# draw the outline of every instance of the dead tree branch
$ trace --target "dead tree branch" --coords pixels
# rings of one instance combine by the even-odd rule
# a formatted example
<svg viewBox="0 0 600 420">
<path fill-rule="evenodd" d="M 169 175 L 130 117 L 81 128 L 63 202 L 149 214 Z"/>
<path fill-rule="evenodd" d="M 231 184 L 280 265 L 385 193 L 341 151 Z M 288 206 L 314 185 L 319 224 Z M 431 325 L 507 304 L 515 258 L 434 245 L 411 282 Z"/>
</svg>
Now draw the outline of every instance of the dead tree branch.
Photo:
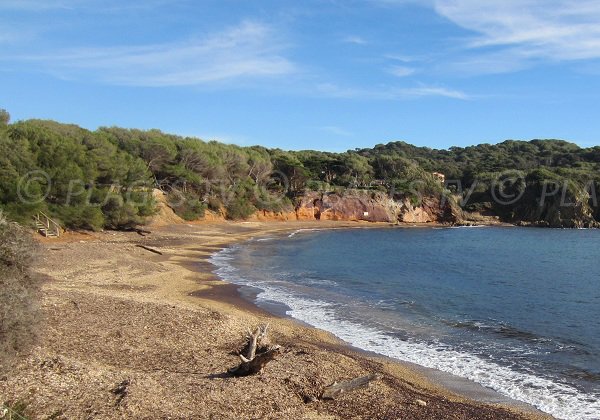
<svg viewBox="0 0 600 420">
<path fill-rule="evenodd" d="M 246 376 L 262 372 L 266 364 L 275 358 L 280 351 L 280 345 L 269 346 L 267 336 L 269 326 L 267 324 L 257 327 L 252 333 L 249 329 L 246 336 L 246 344 L 240 353 L 241 364 L 236 367 L 229 369 L 229 373 L 235 376 Z"/>
</svg>

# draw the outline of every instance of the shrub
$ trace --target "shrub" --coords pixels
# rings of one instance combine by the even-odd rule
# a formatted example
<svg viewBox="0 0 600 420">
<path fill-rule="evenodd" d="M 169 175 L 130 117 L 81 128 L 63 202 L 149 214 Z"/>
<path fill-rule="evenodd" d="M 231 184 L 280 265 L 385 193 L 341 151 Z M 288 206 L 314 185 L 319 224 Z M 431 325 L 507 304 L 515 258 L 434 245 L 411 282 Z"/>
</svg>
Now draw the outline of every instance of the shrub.
<svg viewBox="0 0 600 420">
<path fill-rule="evenodd" d="M 260 197 L 257 201 L 256 206 L 258 210 L 264 210 L 273 212 L 278 213 L 276 212 L 293 211 L 294 209 L 291 200 L 287 197 L 282 197 L 271 195 L 265 195 Z"/>
<path fill-rule="evenodd" d="M 36 245 L 29 232 L 16 223 L 7 221 L 1 212 L 0 214 L 0 371 L 8 370 L 14 362 L 15 357 L 25 353 L 35 341 L 39 315 L 39 279 L 30 272 L 29 267 L 36 253 Z"/>
<path fill-rule="evenodd" d="M 242 219 L 246 219 L 250 216 L 257 211 L 256 207 L 247 199 L 244 197 L 234 197 L 226 206 L 227 218 L 233 220 Z"/>
<path fill-rule="evenodd" d="M 222 207 L 223 206 L 221 201 L 217 198 L 213 196 L 210 196 L 208 200 L 208 209 L 209 209 L 216 212 L 220 212 Z"/>
<path fill-rule="evenodd" d="M 194 193 L 185 193 L 179 190 L 174 189 L 167 195 L 167 201 L 176 214 L 188 221 L 196 220 L 204 216 L 206 207 Z"/>
<path fill-rule="evenodd" d="M 105 227 L 112 229 L 119 229 L 131 227 L 142 224 L 143 220 L 138 214 L 137 208 L 131 203 L 126 201 L 119 195 L 113 195 L 107 199 L 105 204 L 102 207 L 102 212 L 105 218 Z"/>
<path fill-rule="evenodd" d="M 58 206 L 53 209 L 52 213 L 57 215 L 59 220 L 65 226 L 75 229 L 84 229 L 98 231 L 104 227 L 105 221 L 103 214 L 100 208 L 95 206 L 72 207 L 62 206 Z"/>
</svg>

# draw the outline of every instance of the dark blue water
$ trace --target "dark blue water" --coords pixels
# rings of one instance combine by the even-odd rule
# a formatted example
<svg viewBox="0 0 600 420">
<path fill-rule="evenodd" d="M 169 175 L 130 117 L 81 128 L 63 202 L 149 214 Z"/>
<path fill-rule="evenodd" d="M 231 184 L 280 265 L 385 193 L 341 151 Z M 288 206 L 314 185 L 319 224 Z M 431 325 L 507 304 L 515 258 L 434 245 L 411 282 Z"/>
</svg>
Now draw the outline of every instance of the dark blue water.
<svg viewBox="0 0 600 420">
<path fill-rule="evenodd" d="M 358 347 L 469 378 L 508 396 L 531 404 L 559 418 L 600 418 L 600 230 L 564 230 L 486 227 L 481 228 L 407 229 L 357 229 L 298 233 L 289 237 L 254 241 L 228 249 L 214 257 L 220 275 L 230 281 L 260 288 L 259 301 L 287 304 L 289 314 L 310 324 L 328 330 Z"/>
</svg>

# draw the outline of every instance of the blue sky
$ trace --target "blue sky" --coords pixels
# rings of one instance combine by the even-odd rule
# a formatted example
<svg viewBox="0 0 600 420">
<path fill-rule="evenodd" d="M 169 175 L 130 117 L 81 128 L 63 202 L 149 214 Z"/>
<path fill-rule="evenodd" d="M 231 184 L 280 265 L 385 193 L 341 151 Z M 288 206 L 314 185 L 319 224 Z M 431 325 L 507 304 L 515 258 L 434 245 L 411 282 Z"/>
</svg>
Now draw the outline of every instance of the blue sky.
<svg viewBox="0 0 600 420">
<path fill-rule="evenodd" d="M 114 125 L 135 128 L 158 128 L 167 132 L 246 145 L 260 144 L 270 147 L 340 151 L 398 140 L 436 148 L 498 142 L 507 139 L 562 138 L 587 146 L 599 144 L 600 54 L 600 0 L 306 0 L 302 1 L 196 0 L 0 0 L 0 107 L 8 109 L 14 119 L 48 118 L 92 128 Z"/>
</svg>

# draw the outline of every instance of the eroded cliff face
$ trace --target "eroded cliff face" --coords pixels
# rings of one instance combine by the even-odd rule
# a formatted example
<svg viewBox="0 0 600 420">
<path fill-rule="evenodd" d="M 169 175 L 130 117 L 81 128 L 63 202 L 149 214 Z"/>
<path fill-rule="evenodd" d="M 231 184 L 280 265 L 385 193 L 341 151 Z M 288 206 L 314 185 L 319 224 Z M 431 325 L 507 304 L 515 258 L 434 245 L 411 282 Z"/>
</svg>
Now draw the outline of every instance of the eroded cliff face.
<svg viewBox="0 0 600 420">
<path fill-rule="evenodd" d="M 538 200 L 533 204 L 528 206 L 522 205 L 517 207 L 513 217 L 516 224 L 526 226 L 534 226 L 564 228 L 599 228 L 600 224 L 594 214 L 596 209 L 590 205 L 588 196 L 584 196 L 572 194 L 569 194 L 563 198 L 553 197 L 542 202 Z"/>
<path fill-rule="evenodd" d="M 458 206 L 453 199 L 442 200 L 432 196 L 423 198 L 417 205 L 413 204 L 410 199 L 406 198 L 393 199 L 383 192 L 371 192 L 358 190 L 342 193 L 329 193 L 307 192 L 300 200 L 295 209 L 290 207 L 287 211 L 277 212 L 259 210 L 246 220 L 255 221 L 285 221 L 300 220 L 307 221 L 322 220 L 345 221 L 359 221 L 418 224 L 423 223 L 447 223 L 454 224 L 462 222 L 462 214 Z M 156 190 L 155 195 L 158 206 L 158 213 L 151 219 L 150 224 L 154 226 L 176 223 L 188 223 L 175 214 L 169 206 L 163 192 Z M 214 212 L 207 210 L 201 221 L 214 222 L 227 220 L 224 212 Z"/>
<path fill-rule="evenodd" d="M 493 211 L 505 222 L 523 226 L 533 226 L 563 228 L 595 228 L 600 227 L 599 218 L 599 207 L 592 196 L 588 192 L 575 188 L 558 188 L 548 195 L 544 189 L 543 184 L 531 183 L 519 199 L 514 203 L 507 205 L 500 203 L 489 202 L 487 207 Z"/>
<path fill-rule="evenodd" d="M 409 198 L 393 199 L 386 194 L 379 192 L 353 191 L 342 194 L 310 192 L 303 196 L 296 208 L 295 212 L 297 220 L 327 220 L 385 222 L 392 223 L 402 222 L 407 223 L 456 223 L 460 221 L 460 211 L 451 199 L 444 200 L 437 197 L 425 197 L 416 206 Z"/>
<path fill-rule="evenodd" d="M 307 221 L 322 220 L 345 221 L 359 221 L 420 224 L 435 223 L 444 223 L 458 225 L 510 223 L 525 226 L 560 227 L 566 228 L 599 227 L 600 209 L 589 204 L 587 196 L 567 195 L 566 199 L 555 197 L 548 197 L 542 204 L 532 196 L 525 195 L 521 201 L 510 207 L 494 206 L 492 202 L 484 210 L 465 212 L 459 207 L 456 197 L 441 198 L 436 196 L 426 196 L 414 204 L 409 198 L 392 198 L 384 193 L 359 190 L 340 193 L 327 193 L 309 192 L 302 196 L 295 209 L 282 212 L 257 211 L 249 220 L 262 221 L 283 221 L 300 220 Z"/>
<path fill-rule="evenodd" d="M 372 192 L 361 190 L 354 190 L 341 193 L 329 193 L 309 192 L 302 196 L 295 208 L 290 208 L 283 212 L 257 211 L 246 220 L 255 221 L 291 221 L 295 220 L 312 221 L 316 220 L 359 221 L 420 224 L 433 223 L 443 223 L 459 225 L 509 223 L 524 226 L 559 227 L 564 228 L 600 228 L 600 206 L 590 198 L 589 194 L 567 192 L 565 196 L 558 194 L 540 199 L 540 191 L 529 191 L 516 203 L 510 206 L 501 206 L 490 201 L 482 203 L 477 210 L 464 211 L 459 208 L 456 197 L 441 198 L 436 196 L 424 196 L 418 203 L 414 203 L 408 198 L 398 197 L 394 199 L 382 192 Z M 168 204 L 163 192 L 156 190 L 154 196 L 158 205 L 158 213 L 149 220 L 149 226 L 158 226 L 177 223 L 188 223 L 175 214 Z M 224 208 L 221 212 L 206 211 L 202 221 L 215 222 L 227 220 Z"/>
</svg>

